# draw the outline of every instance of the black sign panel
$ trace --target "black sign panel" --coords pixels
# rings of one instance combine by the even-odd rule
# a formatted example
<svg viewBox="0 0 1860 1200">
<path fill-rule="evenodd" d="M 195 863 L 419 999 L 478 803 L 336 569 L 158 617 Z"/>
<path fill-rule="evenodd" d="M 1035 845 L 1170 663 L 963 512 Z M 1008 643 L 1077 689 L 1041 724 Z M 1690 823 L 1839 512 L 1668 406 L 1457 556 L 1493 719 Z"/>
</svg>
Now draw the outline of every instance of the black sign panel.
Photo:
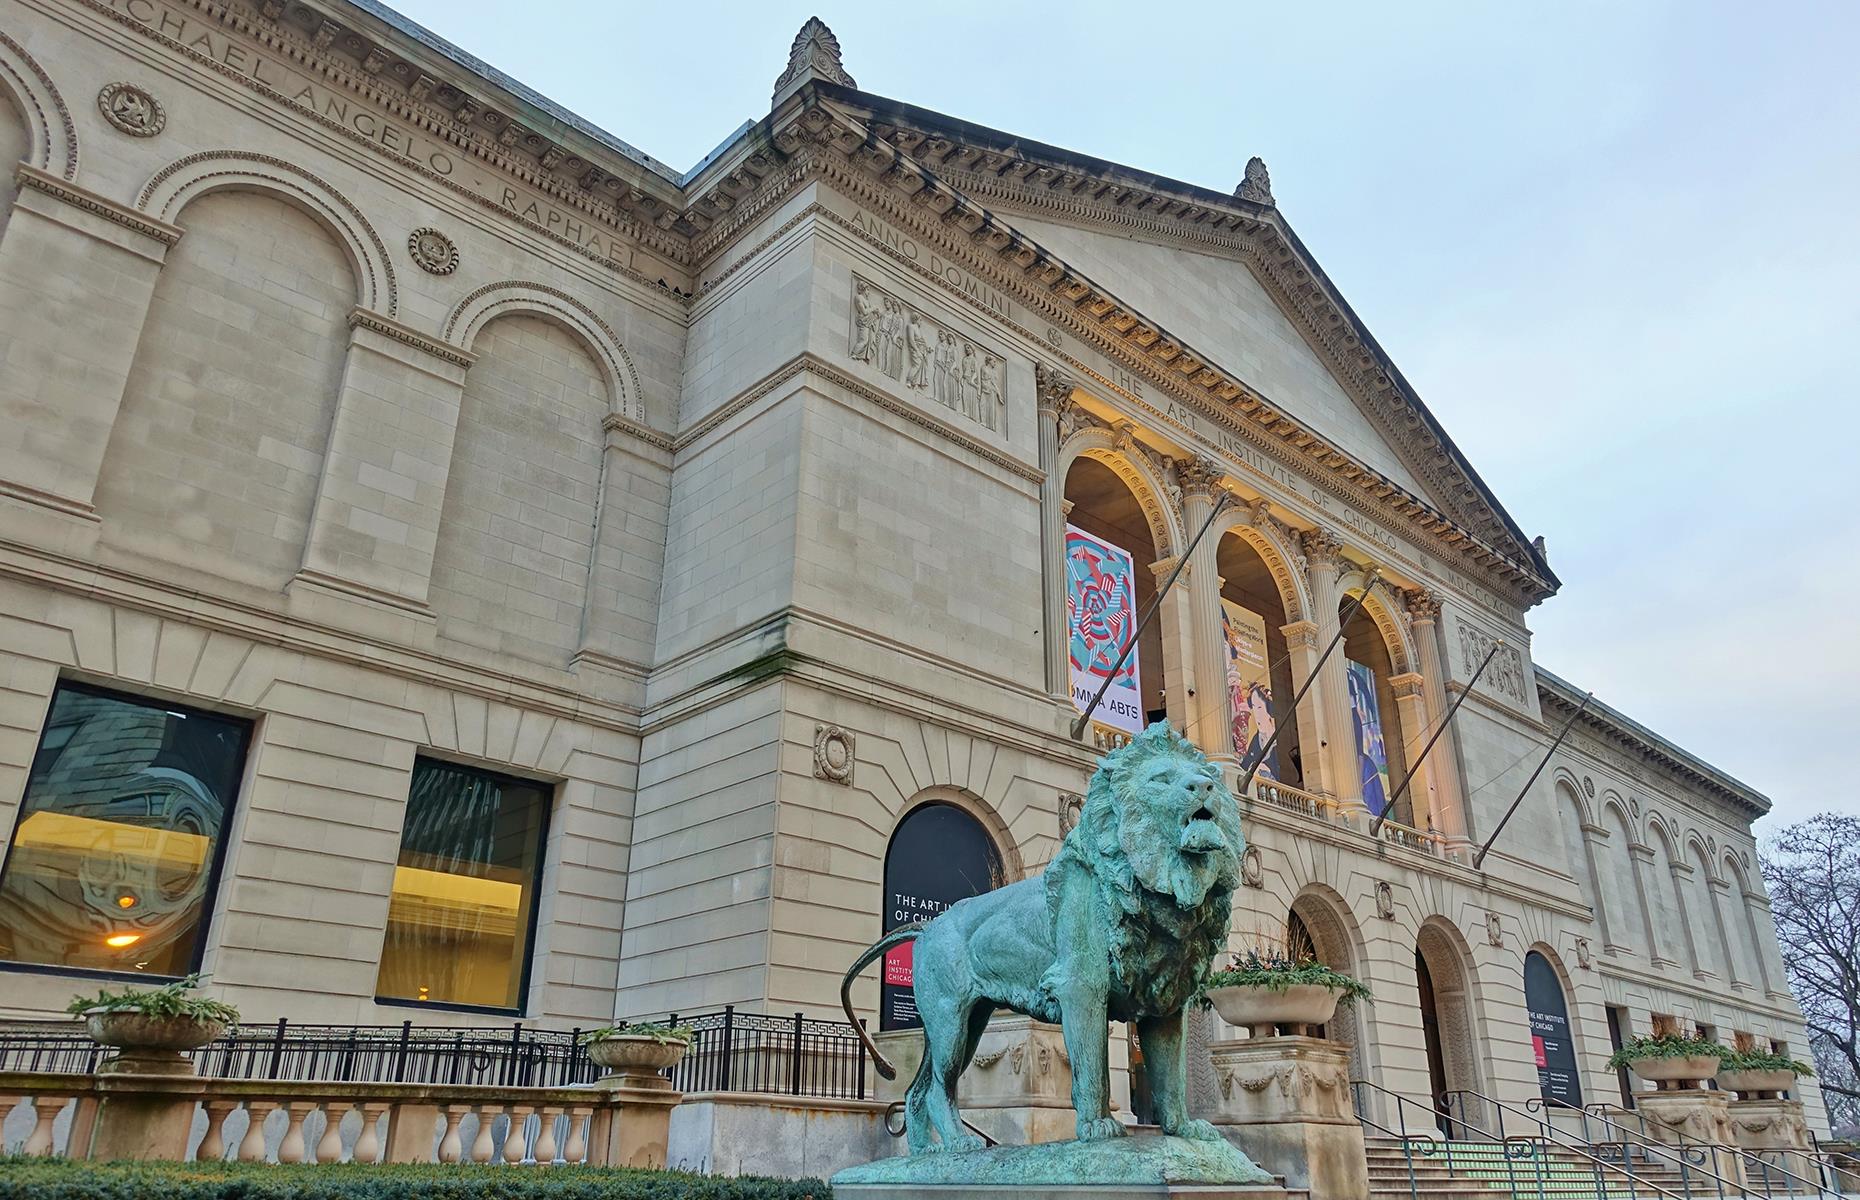
<svg viewBox="0 0 1860 1200">
<path fill-rule="evenodd" d="M 1578 1108 L 1582 1106 L 1581 1086 L 1563 988 L 1555 969 L 1541 953 L 1531 950 L 1525 957 L 1524 972 L 1525 1001 L 1531 1028 L 1532 1042 L 1542 1098 L 1552 1103 Z"/>
<path fill-rule="evenodd" d="M 957 901 L 995 888 L 1002 880 L 1000 857 L 985 829 L 973 816 L 947 803 L 931 803 L 912 810 L 894 832 L 885 860 L 883 929 L 888 932 L 902 925 L 931 919 Z M 920 1024 L 913 989 L 913 944 L 907 943 L 891 949 L 882 960 L 880 1030 L 915 1028 Z"/>
</svg>

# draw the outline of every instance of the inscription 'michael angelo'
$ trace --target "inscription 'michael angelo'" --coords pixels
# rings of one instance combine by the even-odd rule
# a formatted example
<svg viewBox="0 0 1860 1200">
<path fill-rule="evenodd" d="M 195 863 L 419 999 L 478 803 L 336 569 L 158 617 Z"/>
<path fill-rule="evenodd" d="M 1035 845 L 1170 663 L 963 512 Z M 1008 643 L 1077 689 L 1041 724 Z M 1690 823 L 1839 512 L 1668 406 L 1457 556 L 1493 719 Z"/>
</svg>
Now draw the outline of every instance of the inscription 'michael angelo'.
<svg viewBox="0 0 1860 1200">
<path fill-rule="evenodd" d="M 342 125 L 394 155 L 422 166 L 437 176 L 464 187 L 503 210 L 573 244 L 582 251 L 622 269 L 634 268 L 633 248 L 583 214 L 576 214 L 499 181 L 492 183 L 463 168 L 449 148 L 412 127 L 379 114 L 364 100 L 339 94 L 293 70 L 284 60 L 240 43 L 200 19 L 153 0 L 103 0 L 109 7 L 141 26 L 264 86 L 288 107 L 305 110 Z"/>
</svg>

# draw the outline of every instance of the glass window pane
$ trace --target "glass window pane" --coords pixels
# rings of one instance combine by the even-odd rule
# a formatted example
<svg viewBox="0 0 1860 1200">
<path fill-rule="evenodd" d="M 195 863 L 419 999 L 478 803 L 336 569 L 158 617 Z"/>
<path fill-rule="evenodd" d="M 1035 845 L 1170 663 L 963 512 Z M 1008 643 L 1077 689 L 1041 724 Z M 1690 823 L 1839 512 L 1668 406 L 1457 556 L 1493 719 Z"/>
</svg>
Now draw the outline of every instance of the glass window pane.
<svg viewBox="0 0 1860 1200">
<path fill-rule="evenodd" d="M 416 759 L 377 984 L 379 998 L 519 1010 L 551 791 L 541 785 L 428 759 Z"/>
<path fill-rule="evenodd" d="M 210 904 L 209 888 L 239 784 L 250 724 L 220 715 L 67 685 L 56 692 L 37 751 L 0 883 L 0 958 L 25 963 L 179 976 L 196 968 Z"/>
</svg>

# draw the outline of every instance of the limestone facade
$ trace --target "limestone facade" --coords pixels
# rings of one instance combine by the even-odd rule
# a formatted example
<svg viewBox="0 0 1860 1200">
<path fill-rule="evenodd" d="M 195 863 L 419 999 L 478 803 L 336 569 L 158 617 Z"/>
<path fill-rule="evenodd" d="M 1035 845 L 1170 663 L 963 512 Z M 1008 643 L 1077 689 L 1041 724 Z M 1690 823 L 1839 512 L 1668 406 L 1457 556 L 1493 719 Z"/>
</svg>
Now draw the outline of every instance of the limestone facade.
<svg viewBox="0 0 1860 1200">
<path fill-rule="evenodd" d="M 375 984 L 414 756 L 474 764 L 554 786 L 522 1018 L 562 1026 L 723 1006 L 832 1016 L 842 967 L 880 932 L 882 868 L 892 828 L 917 804 L 955 803 L 984 823 L 1011 878 L 1048 860 L 1099 747 L 1070 737 L 1062 544 L 1069 519 L 1148 545 L 1137 598 L 1186 566 L 1139 651 L 1158 710 L 1231 764 L 1216 625 L 1226 581 L 1266 597 L 1284 705 L 1365 591 L 1348 655 L 1370 660 L 1405 801 L 1375 833 L 1347 743 L 1351 710 L 1340 652 L 1285 723 L 1300 784 L 1259 785 L 1246 803 L 1253 847 L 1232 934 L 1237 949 L 1299 917 L 1320 953 L 1366 978 L 1376 998 L 1337 1024 L 1356 1072 L 1413 1098 L 1428 1095 L 1417 950 L 1434 987 L 1447 1082 L 1515 1100 L 1538 1094 L 1521 981 L 1525 953 L 1544 953 L 1563 978 L 1586 1098 L 1613 1101 L 1607 1009 L 1638 1033 L 1658 1014 L 1805 1047 L 1776 948 L 1749 826 L 1767 801 L 1604 706 L 1590 705 L 1482 866 L 1470 861 L 1581 695 L 1534 665 L 1525 614 L 1560 584 L 1302 248 L 1258 170 L 1231 196 L 1070 154 L 854 90 L 824 27 L 800 39 L 769 114 L 682 175 L 380 10 L 339 0 L 0 0 L 0 218 L 0 835 L 9 837 L 54 688 L 66 680 L 237 714 L 256 723 L 205 940 L 213 989 L 259 1020 L 429 1024 L 513 1019 L 376 1001 Z M 52 1012 L 88 979 L 0 967 L 8 1014 Z"/>
</svg>

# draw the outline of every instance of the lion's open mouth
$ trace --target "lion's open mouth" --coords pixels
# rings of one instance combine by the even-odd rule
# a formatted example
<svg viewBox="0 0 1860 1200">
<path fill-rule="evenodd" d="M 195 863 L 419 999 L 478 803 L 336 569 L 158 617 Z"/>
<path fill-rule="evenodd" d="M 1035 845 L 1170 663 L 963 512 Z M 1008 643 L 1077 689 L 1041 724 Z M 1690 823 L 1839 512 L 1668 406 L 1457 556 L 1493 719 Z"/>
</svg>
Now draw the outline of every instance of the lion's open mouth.
<svg viewBox="0 0 1860 1200">
<path fill-rule="evenodd" d="M 1185 820 L 1178 848 L 1185 853 L 1205 853 L 1225 849 L 1227 845 L 1225 836 L 1208 808 L 1204 806 L 1198 809 Z"/>
</svg>

